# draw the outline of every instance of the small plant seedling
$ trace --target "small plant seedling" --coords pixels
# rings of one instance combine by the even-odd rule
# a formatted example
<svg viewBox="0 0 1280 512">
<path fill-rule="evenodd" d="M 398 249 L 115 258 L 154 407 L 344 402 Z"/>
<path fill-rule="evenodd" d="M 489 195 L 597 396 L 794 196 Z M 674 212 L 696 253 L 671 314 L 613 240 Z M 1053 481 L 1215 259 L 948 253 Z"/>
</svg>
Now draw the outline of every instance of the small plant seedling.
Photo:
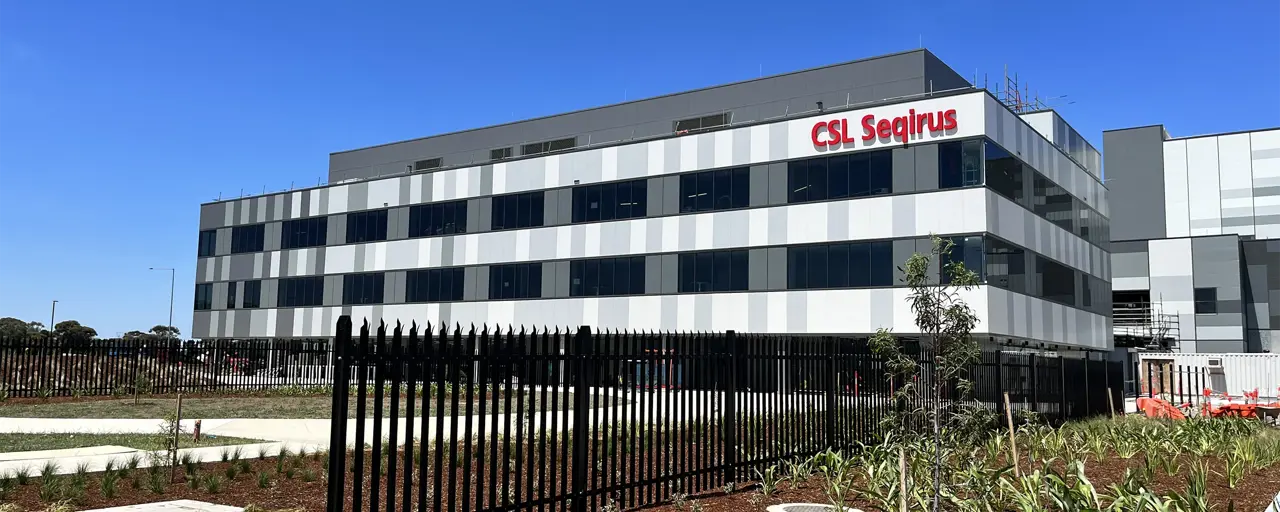
<svg viewBox="0 0 1280 512">
<path fill-rule="evenodd" d="M 18 484 L 22 486 L 27 486 L 30 482 L 30 466 L 24 466 L 14 471 L 14 476 Z"/>
<path fill-rule="evenodd" d="M 222 491 L 222 480 L 216 475 L 207 475 L 203 483 L 206 492 L 210 494 L 216 494 Z"/>
<path fill-rule="evenodd" d="M 233 481 L 238 473 L 237 467 L 235 465 L 231 465 L 226 468 L 224 472 L 226 476 L 228 481 Z"/>
<path fill-rule="evenodd" d="M 100 481 L 100 489 L 104 498 L 109 499 L 113 499 L 118 493 L 118 486 L 120 478 L 117 473 L 111 472 L 105 472 Z"/>
<path fill-rule="evenodd" d="M 257 475 L 257 486 L 262 489 L 267 489 L 270 485 L 270 480 L 268 474 L 265 472 L 259 472 Z"/>
<path fill-rule="evenodd" d="M 314 482 L 317 478 L 317 474 L 313 469 L 307 468 L 302 471 L 301 475 L 304 482 Z"/>
</svg>

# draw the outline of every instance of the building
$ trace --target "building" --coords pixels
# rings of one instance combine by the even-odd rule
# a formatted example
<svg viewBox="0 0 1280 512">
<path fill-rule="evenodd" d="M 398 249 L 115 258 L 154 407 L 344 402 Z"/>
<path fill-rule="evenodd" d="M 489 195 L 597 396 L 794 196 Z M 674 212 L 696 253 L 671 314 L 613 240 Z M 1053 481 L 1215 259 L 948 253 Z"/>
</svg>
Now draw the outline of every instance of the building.
<svg viewBox="0 0 1280 512">
<path fill-rule="evenodd" d="M 1017 114 L 985 90 L 977 89 L 927 51 L 918 50 L 569 113 L 332 154 L 327 186 L 202 204 L 193 335 L 200 338 L 330 337 L 338 316 L 437 323 L 572 326 L 653 330 L 699 330 L 860 335 L 885 327 L 906 335 L 917 331 L 895 268 L 917 251 L 927 251 L 931 232 L 957 240 L 954 256 L 980 272 L 985 283 L 963 295 L 982 318 L 977 330 L 986 341 L 1070 350 L 1111 348 L 1107 191 L 1100 180 L 1100 155 L 1052 111 Z"/>
<path fill-rule="evenodd" d="M 1162 125 L 1108 131 L 1104 133 L 1106 176 L 1114 206 L 1111 238 L 1117 335 L 1125 324 L 1141 325 L 1142 319 L 1167 315 L 1164 329 L 1170 331 L 1165 348 L 1188 352 L 1270 352 L 1280 348 L 1280 129 L 1177 138 L 1171 138 Z M 1121 304 L 1131 307 L 1130 322 L 1122 318 Z"/>
</svg>

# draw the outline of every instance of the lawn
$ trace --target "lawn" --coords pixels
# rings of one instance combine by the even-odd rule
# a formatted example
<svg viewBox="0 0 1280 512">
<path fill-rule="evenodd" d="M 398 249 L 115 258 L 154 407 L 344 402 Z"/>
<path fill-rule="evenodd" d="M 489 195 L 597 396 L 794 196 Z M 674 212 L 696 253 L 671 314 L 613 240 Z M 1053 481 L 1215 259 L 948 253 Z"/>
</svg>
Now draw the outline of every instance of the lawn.
<svg viewBox="0 0 1280 512">
<path fill-rule="evenodd" d="M 208 419 L 251 418 L 274 419 L 326 419 L 331 417 L 331 397 L 322 395 L 305 396 L 216 396 L 183 399 L 183 419 Z M 163 418 L 174 413 L 176 400 L 172 398 L 143 398 L 136 405 L 132 399 L 91 399 L 42 401 L 34 399 L 13 400 L 0 406 L 0 417 L 41 418 L 123 418 L 154 419 Z M 572 394 L 547 392 L 545 403 L 541 393 L 524 393 L 524 410 L 572 409 Z M 434 396 L 426 399 L 419 398 L 414 401 L 415 416 L 421 416 L 425 405 L 431 416 L 439 409 Z M 491 397 L 486 396 L 485 410 L 491 413 L 505 411 L 508 398 L 499 393 L 497 404 Z M 517 410 L 521 394 L 513 392 L 510 397 L 510 409 Z M 374 417 L 375 403 L 371 397 L 366 404 L 366 417 Z M 479 397 L 472 396 L 472 414 L 481 414 Z M 458 413 L 466 414 L 466 396 L 459 396 Z M 452 398 L 446 395 L 443 410 L 447 412 L 452 410 Z M 356 417 L 356 405 L 353 397 L 347 417 Z M 399 403 L 399 415 L 405 415 L 407 400 L 401 399 Z M 390 414 L 390 399 L 383 403 L 383 418 Z"/>
<path fill-rule="evenodd" d="M 121 446 L 144 450 L 160 449 L 163 442 L 159 436 L 154 434 L 101 434 L 31 433 L 15 434 L 0 434 L 0 453 L 82 448 L 96 446 Z M 180 448 L 190 448 L 267 442 L 262 440 L 217 436 L 205 436 L 200 443 L 195 443 L 190 436 L 180 436 Z"/>
</svg>

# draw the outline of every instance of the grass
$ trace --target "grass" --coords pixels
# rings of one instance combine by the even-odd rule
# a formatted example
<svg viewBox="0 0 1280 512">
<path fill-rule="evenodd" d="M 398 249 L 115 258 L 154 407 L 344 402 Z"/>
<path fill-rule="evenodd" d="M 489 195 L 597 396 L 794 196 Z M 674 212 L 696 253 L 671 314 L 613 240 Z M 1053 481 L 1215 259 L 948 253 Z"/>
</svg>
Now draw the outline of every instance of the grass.
<svg viewBox="0 0 1280 512">
<path fill-rule="evenodd" d="M 41 434 L 29 433 L 8 433 L 0 435 L 0 453 L 81 448 L 106 445 L 121 446 L 138 449 L 153 450 L 159 448 L 159 436 L 152 434 L 87 434 L 45 433 Z M 206 437 L 198 444 L 194 443 L 190 437 L 180 437 L 180 448 L 232 445 L 266 442 L 260 440 L 220 436 L 218 437 Z"/>
<path fill-rule="evenodd" d="M 327 419 L 331 417 L 331 397 L 322 395 L 312 396 L 219 397 L 183 399 L 183 417 L 193 419 L 232 418 L 289 419 Z M 35 402 L 7 404 L 0 412 L 0 417 L 43 418 L 90 418 L 139 419 L 162 418 L 173 412 L 175 399 L 144 398 L 136 405 L 129 399 L 116 399 L 52 402 L 45 403 Z M 422 415 L 424 403 L 428 408 L 428 416 L 436 412 L 434 396 L 424 400 L 420 398 L 414 402 L 415 416 Z M 558 409 L 571 408 L 572 401 L 570 393 L 559 393 Z M 501 411 L 505 405 L 505 398 L 494 404 L 492 399 L 487 401 L 486 407 L 491 413 L 495 408 Z M 541 394 L 537 393 L 536 399 L 531 401 L 526 394 L 525 410 L 540 402 Z M 371 398 L 367 401 L 366 417 L 373 417 L 374 403 Z M 478 396 L 473 401 L 473 414 L 480 414 Z M 446 395 L 444 411 L 449 411 L 452 406 L 451 398 Z M 384 417 L 389 414 L 390 406 L 389 399 L 384 399 Z M 515 409 L 519 395 L 513 392 L 510 406 Z M 459 399 L 459 412 L 464 411 L 466 401 L 464 396 Z M 401 398 L 399 410 L 403 416 L 407 400 Z M 347 417 L 355 417 L 355 404 L 352 403 Z M 548 401 L 553 397 L 548 391 Z"/>
</svg>

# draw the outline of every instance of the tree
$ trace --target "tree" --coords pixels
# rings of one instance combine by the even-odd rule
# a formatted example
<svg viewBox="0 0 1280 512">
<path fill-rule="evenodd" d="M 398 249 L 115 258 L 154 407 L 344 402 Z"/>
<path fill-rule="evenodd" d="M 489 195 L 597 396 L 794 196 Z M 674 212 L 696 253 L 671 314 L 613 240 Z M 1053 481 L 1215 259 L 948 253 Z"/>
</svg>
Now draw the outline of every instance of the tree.
<svg viewBox="0 0 1280 512">
<path fill-rule="evenodd" d="M 919 409 L 932 420 L 934 467 L 932 510 L 936 512 L 939 506 L 941 477 L 940 443 L 941 423 L 944 409 L 942 392 L 948 383 L 955 382 L 959 396 L 954 398 L 959 404 L 968 401 L 974 387 L 968 377 L 969 367 L 980 360 L 979 346 L 970 334 L 978 321 L 977 314 L 962 298 L 961 293 L 979 285 L 978 273 L 966 268 L 963 263 L 950 257 L 954 242 L 932 235 L 932 247 L 929 254 L 913 254 L 902 268 L 905 283 L 911 290 L 908 299 L 921 335 L 921 344 L 930 347 L 934 354 L 931 388 L 933 409 Z M 916 391 L 909 378 L 919 367 L 902 352 L 898 339 L 882 328 L 871 340 L 872 349 L 886 359 L 891 376 L 903 377 L 902 395 L 894 394 L 900 404 Z M 934 260 L 940 263 L 936 281 L 932 270 Z M 963 409 L 953 408 L 953 415 L 958 415 Z"/>
<path fill-rule="evenodd" d="M 122 339 L 128 341 L 140 341 L 150 339 L 151 335 L 140 331 L 135 330 L 133 331 L 128 331 L 122 335 Z"/>
<path fill-rule="evenodd" d="M 12 317 L 0 318 L 0 338 L 21 338 L 28 336 L 28 323 Z"/>
<path fill-rule="evenodd" d="M 27 322 L 28 335 L 33 336 L 37 336 L 47 332 L 47 328 L 42 322 L 36 321 Z"/>
<path fill-rule="evenodd" d="M 176 327 L 170 326 L 157 325 L 152 327 L 149 332 L 160 339 L 167 339 L 179 337 L 181 333 Z"/>
<path fill-rule="evenodd" d="M 56 324 L 54 328 L 55 335 L 65 343 L 80 342 L 88 341 L 97 336 L 97 332 L 93 329 L 89 327 L 81 325 L 78 321 L 72 320 L 66 320 Z"/>
</svg>

